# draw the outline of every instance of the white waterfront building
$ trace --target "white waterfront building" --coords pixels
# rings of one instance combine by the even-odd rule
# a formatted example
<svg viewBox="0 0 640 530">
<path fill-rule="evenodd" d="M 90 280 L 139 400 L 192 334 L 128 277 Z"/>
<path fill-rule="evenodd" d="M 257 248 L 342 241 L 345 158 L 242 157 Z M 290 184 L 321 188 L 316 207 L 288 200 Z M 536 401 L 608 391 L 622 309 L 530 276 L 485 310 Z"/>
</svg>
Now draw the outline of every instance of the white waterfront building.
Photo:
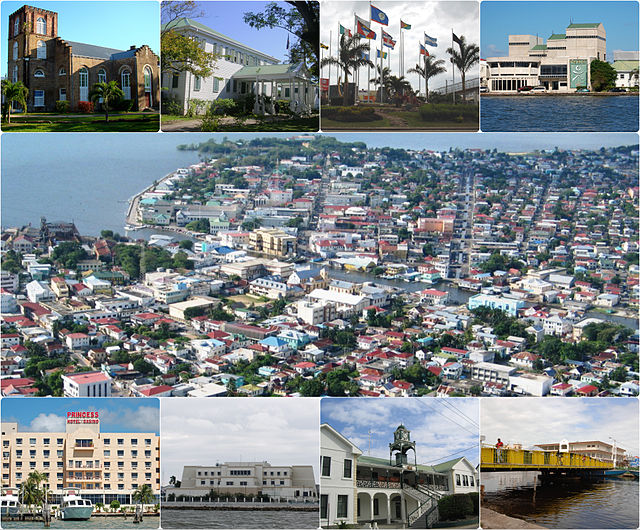
<svg viewBox="0 0 640 530">
<path fill-rule="evenodd" d="M 479 493 L 478 472 L 466 458 L 462 457 L 435 465 L 417 465 L 415 442 L 411 440 L 410 431 L 402 424 L 395 430 L 393 442 L 389 443 L 389 459 L 365 456 L 359 448 L 327 423 L 321 425 L 321 439 L 320 518 L 321 526 L 335 526 L 343 523 L 361 526 L 376 523 L 388 525 L 393 524 L 403 528 L 414 527 L 429 528 L 438 520 L 438 500 L 444 496 L 460 493 Z"/>
<path fill-rule="evenodd" d="M 278 59 L 250 47 L 204 25 L 191 19 L 182 18 L 170 23 L 170 29 L 182 35 L 197 39 L 208 53 L 213 53 L 217 55 L 212 74 L 205 78 L 199 78 L 188 72 L 164 72 L 162 77 L 163 97 L 174 98 L 183 105 L 184 112 L 188 110 L 190 100 L 202 100 L 212 102 L 217 99 L 237 99 L 249 94 L 257 95 L 253 111 L 257 114 L 271 114 L 275 113 L 274 100 L 266 101 L 259 96 L 273 96 L 278 100 L 287 100 L 291 110 L 298 114 L 310 113 L 316 106 L 316 91 L 311 82 L 310 76 L 303 64 L 280 64 Z"/>
<path fill-rule="evenodd" d="M 565 33 L 551 35 L 546 40 L 536 35 L 509 35 L 508 48 L 508 55 L 501 57 L 487 57 L 481 68 L 481 82 L 488 92 L 497 93 L 512 93 L 524 86 L 534 87 L 543 86 L 547 92 L 574 92 L 582 87 L 591 88 L 590 65 L 593 60 L 606 61 L 606 33 L 602 23 L 572 23 L 567 26 Z"/>
<path fill-rule="evenodd" d="M 313 467 L 309 465 L 292 465 L 276 466 L 262 460 L 262 462 L 231 462 L 219 463 L 209 466 L 184 466 L 180 486 L 171 485 L 165 488 L 165 496 L 203 497 L 212 491 L 218 494 L 269 495 L 272 499 L 296 502 L 317 502 L 317 490 Z"/>
</svg>

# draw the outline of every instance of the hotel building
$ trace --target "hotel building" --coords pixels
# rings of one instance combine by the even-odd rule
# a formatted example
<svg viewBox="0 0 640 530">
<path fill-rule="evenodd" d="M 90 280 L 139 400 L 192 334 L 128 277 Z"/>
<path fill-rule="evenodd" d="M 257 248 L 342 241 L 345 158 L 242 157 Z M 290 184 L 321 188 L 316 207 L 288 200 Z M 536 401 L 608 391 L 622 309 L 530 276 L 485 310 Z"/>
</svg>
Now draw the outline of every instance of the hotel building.
<svg viewBox="0 0 640 530">
<path fill-rule="evenodd" d="M 579 441 L 571 442 L 564 440 L 558 443 L 538 444 L 535 446 L 545 451 L 556 452 L 567 452 L 579 454 L 612 463 L 614 463 L 618 466 L 627 465 L 628 457 L 625 450 L 610 443 L 599 441 Z"/>
<path fill-rule="evenodd" d="M 315 478 L 312 466 L 301 465 L 285 466 L 275 466 L 265 462 L 231 462 L 221 463 L 211 466 L 184 466 L 180 487 L 170 486 L 164 489 L 167 497 L 173 494 L 177 497 L 181 495 L 197 497 L 206 495 L 212 491 L 222 494 L 268 495 L 272 498 L 278 498 L 286 501 L 309 502 L 317 502 L 317 491 Z"/>
<path fill-rule="evenodd" d="M 101 502 L 107 505 L 115 499 L 122 504 L 132 504 L 131 496 L 137 488 L 144 484 L 149 484 L 157 495 L 160 490 L 160 471 L 159 436 L 154 433 L 121 433 L 101 432 L 99 413 L 95 411 L 68 411 L 65 432 L 42 432 L 20 431 L 18 422 L 2 422 L 2 487 L 19 488 L 31 472 L 37 471 L 46 474 L 45 485 L 53 491 L 55 500 L 59 502 L 63 488 L 77 488 L 82 496 L 94 503 Z"/>
<path fill-rule="evenodd" d="M 508 56 L 498 57 L 487 57 L 481 66 L 481 84 L 493 93 L 515 92 L 523 86 L 535 87 L 543 85 L 548 92 L 573 92 L 582 87 L 591 88 L 590 65 L 593 60 L 606 61 L 606 33 L 602 23 L 571 23 L 566 29 L 565 33 L 553 34 L 546 40 L 535 35 L 509 35 L 508 48 Z"/>
<path fill-rule="evenodd" d="M 438 519 L 437 501 L 445 495 L 478 492 L 478 473 L 472 464 L 464 457 L 433 465 L 417 465 L 416 442 L 411 440 L 410 432 L 401 424 L 394 433 L 394 439 L 389 445 L 389 459 L 365 456 L 359 448 L 328 424 L 321 424 L 321 448 L 320 512 L 321 526 L 333 526 L 343 522 L 363 526 L 370 523 L 395 524 L 399 527 L 430 528 Z"/>
</svg>

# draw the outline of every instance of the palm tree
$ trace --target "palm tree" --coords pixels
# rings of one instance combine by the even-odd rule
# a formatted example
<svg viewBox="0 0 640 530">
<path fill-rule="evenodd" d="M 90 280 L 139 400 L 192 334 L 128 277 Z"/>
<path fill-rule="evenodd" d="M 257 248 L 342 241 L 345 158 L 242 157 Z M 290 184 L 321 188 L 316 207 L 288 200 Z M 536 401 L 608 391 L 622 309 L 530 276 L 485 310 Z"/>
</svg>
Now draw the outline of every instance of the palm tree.
<svg viewBox="0 0 640 530">
<path fill-rule="evenodd" d="M 452 63 L 458 68 L 461 74 L 462 85 L 463 101 L 466 100 L 465 85 L 466 72 L 473 66 L 479 62 L 479 47 L 475 44 L 467 44 L 464 36 L 462 34 L 459 38 L 460 42 L 459 47 L 459 51 L 457 51 L 452 47 L 448 48 L 447 51 L 451 56 Z"/>
<path fill-rule="evenodd" d="M 26 481 L 21 484 L 20 491 L 20 495 L 23 504 L 25 504 L 30 507 L 42 504 L 46 501 L 47 496 L 46 487 L 42 489 L 40 487 L 40 483 L 48 479 L 44 473 L 37 471 L 32 471 L 28 476 Z"/>
<path fill-rule="evenodd" d="M 447 71 L 445 67 L 444 68 L 445 61 L 441 59 L 437 59 L 432 55 L 424 57 L 424 62 L 422 66 L 417 64 L 407 72 L 412 73 L 416 73 L 425 80 L 425 88 L 426 100 L 428 101 L 429 92 L 428 91 L 428 85 L 429 79 Z"/>
<path fill-rule="evenodd" d="M 12 104 L 15 102 L 21 106 L 26 115 L 27 109 L 27 98 L 29 91 L 27 87 L 25 87 L 23 83 L 19 81 L 14 83 L 6 79 L 2 81 L 1 89 L 2 95 L 5 99 L 3 111 L 3 117 L 6 116 L 7 124 L 10 124 Z"/>
<path fill-rule="evenodd" d="M 398 77 L 393 75 L 388 78 L 388 92 L 393 98 L 396 106 L 399 106 L 402 101 L 404 94 L 412 92 L 412 88 L 409 82 L 405 78 L 404 76 Z"/>
<path fill-rule="evenodd" d="M 108 82 L 99 82 L 94 85 L 89 95 L 92 102 L 97 100 L 102 103 L 105 114 L 105 121 L 108 122 L 109 118 L 108 112 L 110 104 L 120 101 L 125 95 L 118 85 L 116 81 L 110 81 Z"/>
<path fill-rule="evenodd" d="M 135 491 L 132 496 L 132 498 L 136 503 L 141 505 L 154 503 L 155 499 L 152 488 L 150 484 L 141 484 Z"/>
<path fill-rule="evenodd" d="M 381 72 L 380 65 L 377 65 L 374 73 L 375 77 L 369 80 L 370 82 L 384 90 L 384 93 L 389 94 L 389 79 L 392 74 L 388 67 L 383 67 Z"/>
<path fill-rule="evenodd" d="M 374 67 L 374 64 L 363 55 L 369 51 L 368 44 L 361 42 L 359 36 L 348 36 L 344 33 L 340 39 L 338 55 L 324 58 L 319 65 L 322 67 L 328 65 L 336 65 L 343 70 L 344 74 L 343 105 L 346 106 L 349 104 L 348 90 L 348 80 L 350 73 L 363 66 L 367 66 Z"/>
</svg>

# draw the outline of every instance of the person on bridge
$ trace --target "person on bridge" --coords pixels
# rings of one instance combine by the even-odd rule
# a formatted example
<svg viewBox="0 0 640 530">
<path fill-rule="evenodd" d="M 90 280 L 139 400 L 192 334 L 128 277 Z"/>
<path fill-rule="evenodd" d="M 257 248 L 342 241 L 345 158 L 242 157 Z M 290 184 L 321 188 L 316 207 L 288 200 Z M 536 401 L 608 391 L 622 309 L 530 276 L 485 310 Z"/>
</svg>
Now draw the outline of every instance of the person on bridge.
<svg viewBox="0 0 640 530">
<path fill-rule="evenodd" d="M 503 449 L 504 445 L 500 438 L 498 438 L 497 441 L 496 445 L 496 449 L 497 459 L 498 463 L 502 463 L 504 459 L 504 454 Z"/>
</svg>

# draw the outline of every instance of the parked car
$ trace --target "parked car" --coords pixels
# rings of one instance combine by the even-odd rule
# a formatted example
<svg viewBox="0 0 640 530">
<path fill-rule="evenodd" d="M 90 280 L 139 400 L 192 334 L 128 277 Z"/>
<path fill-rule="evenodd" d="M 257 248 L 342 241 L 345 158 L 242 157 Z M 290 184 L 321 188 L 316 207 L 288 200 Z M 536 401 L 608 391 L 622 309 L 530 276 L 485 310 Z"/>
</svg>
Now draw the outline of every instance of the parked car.
<svg viewBox="0 0 640 530">
<path fill-rule="evenodd" d="M 590 92 L 589 88 L 583 87 L 581 88 L 579 88 L 575 91 L 578 93 L 588 93 Z"/>
<path fill-rule="evenodd" d="M 533 88 L 532 87 L 532 92 L 546 92 L 546 87 L 542 86 L 537 86 Z"/>
<path fill-rule="evenodd" d="M 524 85 L 517 89 L 518 92 L 525 92 L 533 90 L 533 87 L 526 85 Z"/>
<path fill-rule="evenodd" d="M 623 87 L 615 87 L 611 89 L 610 88 L 610 92 L 614 92 L 619 93 L 628 91 Z"/>
<path fill-rule="evenodd" d="M 481 86 L 479 90 L 480 93 L 485 93 L 489 91 L 488 87 L 484 86 Z"/>
</svg>

